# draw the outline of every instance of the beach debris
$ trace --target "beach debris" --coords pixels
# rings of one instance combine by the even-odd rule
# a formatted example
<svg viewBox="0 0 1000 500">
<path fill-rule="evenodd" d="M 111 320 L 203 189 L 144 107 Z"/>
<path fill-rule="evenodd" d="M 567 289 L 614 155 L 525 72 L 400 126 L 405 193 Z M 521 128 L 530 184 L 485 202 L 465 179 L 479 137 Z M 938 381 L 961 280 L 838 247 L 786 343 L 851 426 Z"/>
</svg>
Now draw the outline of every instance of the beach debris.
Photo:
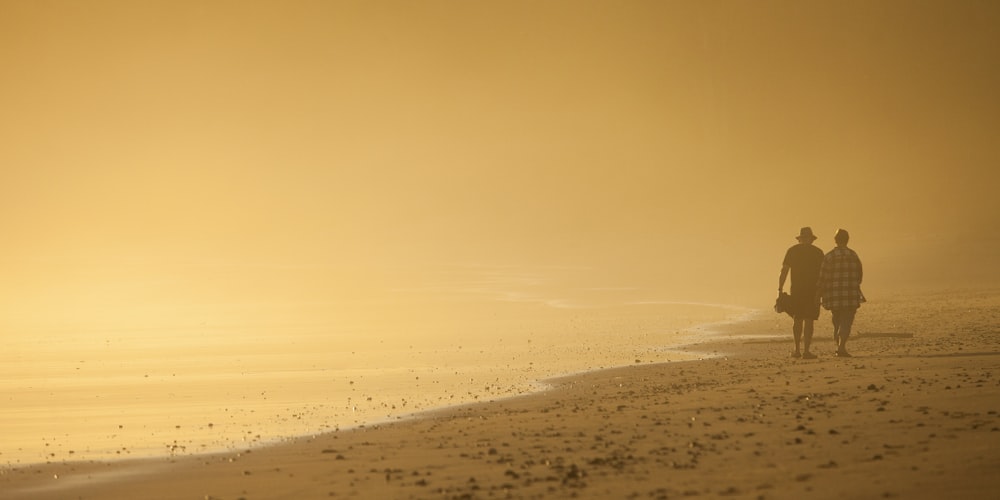
<svg viewBox="0 0 1000 500">
<path fill-rule="evenodd" d="M 585 470 L 581 469 L 575 464 L 571 464 L 565 472 L 562 481 L 564 485 L 570 485 L 583 486 L 580 481 L 587 475 Z"/>
<path fill-rule="evenodd" d="M 738 495 L 742 492 L 739 489 L 734 486 L 730 486 L 724 490 L 717 492 L 721 496 L 727 496 Z"/>
</svg>

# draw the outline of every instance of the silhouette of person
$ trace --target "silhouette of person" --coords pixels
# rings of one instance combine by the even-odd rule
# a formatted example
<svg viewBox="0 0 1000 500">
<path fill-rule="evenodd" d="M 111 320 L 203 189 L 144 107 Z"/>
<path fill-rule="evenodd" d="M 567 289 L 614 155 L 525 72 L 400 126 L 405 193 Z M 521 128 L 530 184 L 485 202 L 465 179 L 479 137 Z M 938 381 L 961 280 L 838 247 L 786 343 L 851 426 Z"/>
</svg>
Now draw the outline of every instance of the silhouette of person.
<svg viewBox="0 0 1000 500">
<path fill-rule="evenodd" d="M 839 229 L 834 237 L 837 246 L 824 256 L 817 287 L 816 303 L 822 302 L 824 308 L 831 311 L 834 330 L 834 339 L 837 345 L 837 356 L 842 357 L 851 357 L 846 350 L 846 344 L 851 331 L 857 310 L 865 300 L 860 288 L 863 276 L 862 264 L 856 252 L 847 247 L 849 233 L 843 229 Z"/>
<path fill-rule="evenodd" d="M 810 227 L 801 227 L 800 235 L 795 238 L 800 242 L 789 248 L 785 255 L 779 278 L 779 297 L 783 290 L 786 278 L 791 270 L 790 312 L 793 317 L 793 333 L 795 344 L 795 349 L 791 356 L 798 358 L 812 359 L 816 357 L 810 350 L 814 327 L 814 322 L 819 316 L 819 305 L 815 300 L 817 284 L 823 259 L 823 251 L 812 244 L 816 239 Z M 801 341 L 803 350 L 799 351 Z"/>
</svg>

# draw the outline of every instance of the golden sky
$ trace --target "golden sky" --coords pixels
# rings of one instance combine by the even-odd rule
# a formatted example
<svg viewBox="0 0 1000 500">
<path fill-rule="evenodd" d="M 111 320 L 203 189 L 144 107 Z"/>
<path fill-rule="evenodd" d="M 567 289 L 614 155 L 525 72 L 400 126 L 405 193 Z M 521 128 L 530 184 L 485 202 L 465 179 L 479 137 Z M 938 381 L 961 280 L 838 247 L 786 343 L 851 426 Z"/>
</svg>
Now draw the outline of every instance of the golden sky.
<svg viewBox="0 0 1000 500">
<path fill-rule="evenodd" d="M 784 251 L 803 225 L 812 225 L 826 251 L 838 226 L 847 228 L 873 282 L 997 282 L 1000 166 L 1000 3 L 977 1 L 356 1 L 0 1 L 0 8 L 0 280 L 9 315 L 32 296 L 35 305 L 100 291 L 127 296 L 139 287 L 171 280 L 179 268 L 205 270 L 204 282 L 186 280 L 183 286 L 222 294 L 272 280 L 211 288 L 245 272 L 218 271 L 229 267 L 280 275 L 283 269 L 299 269 L 275 288 L 296 289 L 304 269 L 321 268 L 351 275 L 344 288 L 447 264 L 566 266 L 608 285 L 640 284 L 725 300 L 772 293 Z"/>
</svg>

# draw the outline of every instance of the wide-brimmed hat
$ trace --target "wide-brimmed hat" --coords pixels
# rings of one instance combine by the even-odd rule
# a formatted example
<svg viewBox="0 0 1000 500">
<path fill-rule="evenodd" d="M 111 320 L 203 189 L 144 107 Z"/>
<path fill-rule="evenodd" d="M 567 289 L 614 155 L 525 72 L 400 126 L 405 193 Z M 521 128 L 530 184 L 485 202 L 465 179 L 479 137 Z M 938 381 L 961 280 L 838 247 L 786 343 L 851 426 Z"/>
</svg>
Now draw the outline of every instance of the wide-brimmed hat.
<svg viewBox="0 0 1000 500">
<path fill-rule="evenodd" d="M 810 242 L 814 241 L 818 238 L 813 234 L 811 227 L 802 227 L 800 230 L 800 235 L 795 238 L 802 242 L 807 240 Z"/>
</svg>

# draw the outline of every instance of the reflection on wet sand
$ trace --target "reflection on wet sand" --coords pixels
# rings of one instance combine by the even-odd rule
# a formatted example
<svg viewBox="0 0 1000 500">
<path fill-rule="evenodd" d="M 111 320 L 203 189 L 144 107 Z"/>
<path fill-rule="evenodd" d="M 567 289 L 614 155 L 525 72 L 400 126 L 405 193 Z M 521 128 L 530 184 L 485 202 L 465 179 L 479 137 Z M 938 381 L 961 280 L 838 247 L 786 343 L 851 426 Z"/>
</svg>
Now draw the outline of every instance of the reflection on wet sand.
<svg viewBox="0 0 1000 500">
<path fill-rule="evenodd" d="M 316 309 L 295 322 L 266 326 L 240 325 L 214 326 L 126 328 L 67 331 L 37 329 L 21 336 L 17 348 L 0 367 L 0 389 L 6 398 L 2 424 L 5 441 L 0 463 L 20 463 L 189 454 L 253 446 L 286 438 L 396 419 L 429 408 L 508 397 L 539 389 L 538 381 L 556 375 L 617 366 L 690 357 L 668 349 L 694 337 L 691 326 L 731 318 L 746 310 L 710 304 L 673 303 L 649 298 L 649 292 L 613 287 L 564 288 L 538 273 L 510 274 L 473 273 L 465 279 L 422 286 L 398 287 L 385 296 L 356 297 L 349 308 L 341 307 L 329 318 L 322 318 Z"/>
</svg>

